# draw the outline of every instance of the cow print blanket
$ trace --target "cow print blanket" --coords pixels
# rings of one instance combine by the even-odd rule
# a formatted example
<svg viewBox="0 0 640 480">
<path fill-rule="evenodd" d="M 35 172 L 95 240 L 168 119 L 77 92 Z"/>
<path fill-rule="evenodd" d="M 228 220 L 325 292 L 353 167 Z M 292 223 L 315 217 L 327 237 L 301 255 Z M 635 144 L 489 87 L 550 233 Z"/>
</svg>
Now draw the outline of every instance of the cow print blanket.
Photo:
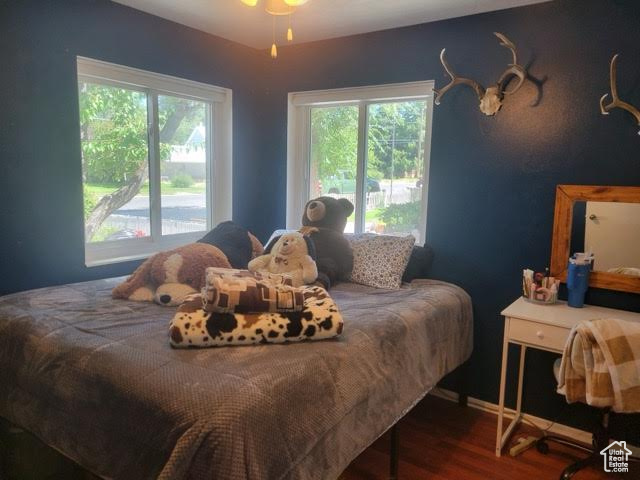
<svg viewBox="0 0 640 480">
<path fill-rule="evenodd" d="M 335 303 L 326 290 L 318 286 L 302 287 L 303 307 L 301 311 L 273 313 L 266 312 L 258 313 L 229 313 L 209 312 L 204 307 L 203 297 L 199 294 L 191 295 L 178 309 L 170 324 L 169 333 L 171 346 L 178 348 L 257 344 L 262 343 L 274 343 L 297 342 L 305 340 L 319 340 L 335 337 L 341 334 L 343 329 L 343 319 Z"/>
</svg>

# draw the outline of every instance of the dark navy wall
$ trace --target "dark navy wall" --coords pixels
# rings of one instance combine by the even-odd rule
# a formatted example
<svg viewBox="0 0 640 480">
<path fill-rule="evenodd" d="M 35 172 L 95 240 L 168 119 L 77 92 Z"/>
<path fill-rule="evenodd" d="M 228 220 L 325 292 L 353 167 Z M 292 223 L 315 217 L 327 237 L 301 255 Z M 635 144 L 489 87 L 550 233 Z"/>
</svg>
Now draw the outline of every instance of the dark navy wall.
<svg viewBox="0 0 640 480">
<path fill-rule="evenodd" d="M 233 92 L 234 216 L 238 221 L 263 234 L 271 224 L 277 223 L 275 210 L 266 210 L 256 215 L 252 206 L 274 196 L 277 186 L 264 181 L 255 171 L 265 171 L 270 158 L 260 156 L 258 119 L 255 112 L 260 111 L 261 93 L 256 77 L 264 58 L 261 52 L 104 0 L 39 0 L 2 0 L 0 4 L 0 57 L 2 65 L 0 82 L 0 294 L 42 286 L 131 273 L 137 262 L 88 269 L 84 266 L 81 168 L 75 56 L 83 56 L 230 88 Z"/>
<path fill-rule="evenodd" d="M 455 72 L 477 79 L 485 85 L 496 81 L 510 57 L 491 32 L 504 32 L 518 47 L 519 58 L 542 85 L 541 90 L 529 81 L 493 119 L 480 114 L 474 92 L 463 86 L 449 92 L 434 112 L 429 191 L 427 240 L 436 250 L 433 276 L 462 285 L 473 297 L 475 316 L 475 350 L 472 361 L 471 395 L 488 401 L 497 402 L 503 322 L 499 312 L 520 294 L 520 274 L 524 267 L 542 269 L 549 264 L 555 190 L 556 184 L 640 185 L 640 137 L 632 117 L 619 110 L 604 118 L 599 112 L 598 99 L 608 91 L 608 63 L 613 53 L 620 52 L 618 79 L 622 98 L 640 106 L 640 1 L 560 0 L 549 3 L 392 30 L 283 48 L 269 68 L 271 78 L 267 109 L 271 116 L 271 142 L 265 148 L 283 193 L 276 200 L 282 226 L 285 220 L 286 92 L 434 79 L 439 87 L 448 81 L 438 60 L 443 46 Z M 554 394 L 551 366 L 553 356 L 531 352 L 528 363 L 525 408 L 530 412 L 552 418 L 561 410 L 563 418 L 582 415 L 582 409 L 564 409 L 560 397 Z M 640 311 L 640 295 L 591 291 L 589 302 Z"/>
</svg>

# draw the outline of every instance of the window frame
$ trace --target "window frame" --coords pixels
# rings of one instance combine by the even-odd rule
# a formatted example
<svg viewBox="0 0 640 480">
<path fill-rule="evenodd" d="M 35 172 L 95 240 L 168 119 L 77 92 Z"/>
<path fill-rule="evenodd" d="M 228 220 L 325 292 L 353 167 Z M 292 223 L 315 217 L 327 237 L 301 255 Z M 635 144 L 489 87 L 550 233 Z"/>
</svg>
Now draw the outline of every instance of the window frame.
<svg viewBox="0 0 640 480">
<path fill-rule="evenodd" d="M 145 258 L 156 252 L 173 248 L 195 241 L 203 236 L 205 231 L 163 235 L 161 221 L 161 182 L 159 148 L 159 128 L 157 122 L 158 96 L 164 95 L 198 101 L 206 104 L 206 164 L 207 186 L 206 194 L 207 216 L 207 229 L 220 222 L 232 219 L 232 90 L 199 82 L 78 56 L 77 61 L 76 84 L 82 82 L 124 88 L 145 93 L 147 97 L 147 142 L 148 148 L 150 233 L 148 237 L 124 239 L 90 243 L 84 242 L 85 254 L 85 265 L 89 267 Z"/>
<path fill-rule="evenodd" d="M 424 165 L 422 175 L 423 186 L 419 229 L 420 237 L 418 244 L 423 244 L 426 240 L 426 226 L 434 96 L 432 91 L 436 83 L 432 80 L 423 81 L 300 92 L 289 92 L 288 97 L 287 162 L 287 183 L 286 224 L 287 228 L 299 228 L 305 205 L 310 198 L 311 128 L 311 107 L 358 106 L 358 143 L 356 177 L 356 198 L 360 205 L 366 205 L 366 189 L 364 185 L 366 176 L 368 143 L 368 109 L 371 104 L 424 100 L 426 104 L 423 152 Z M 355 208 L 355 232 L 360 233 L 364 229 L 365 208 Z"/>
</svg>

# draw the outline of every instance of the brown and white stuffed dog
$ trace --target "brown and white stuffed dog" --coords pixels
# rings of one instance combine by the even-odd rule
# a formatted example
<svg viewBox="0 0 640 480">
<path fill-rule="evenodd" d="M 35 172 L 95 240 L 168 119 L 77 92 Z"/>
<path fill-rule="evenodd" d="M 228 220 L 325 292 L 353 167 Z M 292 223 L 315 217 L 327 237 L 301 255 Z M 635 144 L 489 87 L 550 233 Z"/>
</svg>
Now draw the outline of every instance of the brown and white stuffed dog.
<svg viewBox="0 0 640 480">
<path fill-rule="evenodd" d="M 192 243 L 172 250 L 155 254 L 138 267 L 126 281 L 113 289 L 112 297 L 118 299 L 126 299 L 136 301 L 147 301 L 169 306 L 179 305 L 189 294 L 198 293 L 204 285 L 206 268 L 213 267 L 232 268 L 223 251 L 214 246 L 202 243 Z"/>
<path fill-rule="evenodd" d="M 152 256 L 139 266 L 127 280 L 113 289 L 112 298 L 153 302 L 167 306 L 178 306 L 188 295 L 200 292 L 205 283 L 205 271 L 208 267 L 237 268 L 245 268 L 248 261 L 263 253 L 263 248 L 258 239 L 245 229 L 241 229 L 229 222 L 222 222 L 197 243 L 193 243 L 165 252 L 160 252 Z M 246 248 L 241 251 L 233 246 L 238 243 L 246 242 Z M 216 242 L 218 246 L 210 244 Z"/>
<path fill-rule="evenodd" d="M 293 286 L 297 287 L 315 282 L 318 275 L 315 259 L 315 249 L 311 240 L 298 232 L 290 232 L 279 237 L 274 243 L 270 243 L 265 250 L 266 254 L 253 259 L 248 263 L 248 270 L 256 272 L 266 272 L 276 274 L 285 274 L 291 277 Z"/>
</svg>

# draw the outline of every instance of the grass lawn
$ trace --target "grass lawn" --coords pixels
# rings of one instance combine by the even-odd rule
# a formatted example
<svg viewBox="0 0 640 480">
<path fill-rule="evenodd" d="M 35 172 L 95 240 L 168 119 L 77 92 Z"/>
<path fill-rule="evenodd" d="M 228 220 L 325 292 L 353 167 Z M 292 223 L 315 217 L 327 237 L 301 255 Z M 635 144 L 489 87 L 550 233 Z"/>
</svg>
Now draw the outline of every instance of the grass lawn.
<svg viewBox="0 0 640 480">
<path fill-rule="evenodd" d="M 377 209 L 368 210 L 365 215 L 365 220 L 366 222 L 370 222 L 377 221 L 384 208 L 375 208 Z M 355 212 L 348 217 L 348 221 L 355 221 Z"/>
<path fill-rule="evenodd" d="M 173 195 L 181 193 L 188 193 L 197 194 L 206 192 L 206 184 L 203 182 L 196 182 L 190 187 L 173 187 L 170 182 L 161 182 L 161 189 L 162 195 Z M 110 185 L 85 183 L 85 187 L 89 193 L 93 194 L 98 198 L 115 191 L 119 187 L 116 185 Z M 149 186 L 148 182 L 145 182 L 142 187 L 139 193 L 141 195 L 149 195 Z"/>
</svg>

